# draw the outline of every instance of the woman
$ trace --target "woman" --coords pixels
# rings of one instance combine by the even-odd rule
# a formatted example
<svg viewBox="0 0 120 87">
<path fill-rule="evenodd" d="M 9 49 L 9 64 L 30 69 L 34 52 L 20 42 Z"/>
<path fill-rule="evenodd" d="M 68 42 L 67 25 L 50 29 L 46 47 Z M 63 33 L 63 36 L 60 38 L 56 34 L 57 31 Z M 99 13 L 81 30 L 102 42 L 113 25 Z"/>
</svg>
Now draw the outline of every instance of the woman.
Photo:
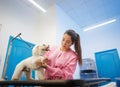
<svg viewBox="0 0 120 87">
<path fill-rule="evenodd" d="M 82 56 L 81 52 L 80 39 L 79 35 L 73 30 L 67 30 L 64 34 L 62 39 L 61 46 L 59 47 L 50 47 L 50 50 L 45 54 L 47 55 L 45 55 L 47 59 L 46 60 L 42 65 L 43 68 L 44 66 L 45 70 L 45 74 L 46 80 L 56 80 L 61 79 L 66 80 L 64 79 L 70 80 L 68 79 L 73 79 L 73 74 L 76 68 L 77 62 L 78 60 L 80 65 L 81 63 L 82 65 Z M 74 46 L 75 51 L 70 48 L 73 44 Z"/>
</svg>

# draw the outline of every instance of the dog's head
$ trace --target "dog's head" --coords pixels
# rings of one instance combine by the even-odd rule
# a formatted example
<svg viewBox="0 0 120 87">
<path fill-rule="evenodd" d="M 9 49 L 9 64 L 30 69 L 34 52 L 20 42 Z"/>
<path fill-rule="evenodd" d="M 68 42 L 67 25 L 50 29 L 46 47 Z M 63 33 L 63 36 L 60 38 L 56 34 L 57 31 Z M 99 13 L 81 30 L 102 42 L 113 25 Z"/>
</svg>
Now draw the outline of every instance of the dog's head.
<svg viewBox="0 0 120 87">
<path fill-rule="evenodd" d="M 34 46 L 33 51 L 32 49 L 33 56 L 43 56 L 49 49 L 49 45 L 44 44 L 42 45 L 38 45 Z"/>
</svg>

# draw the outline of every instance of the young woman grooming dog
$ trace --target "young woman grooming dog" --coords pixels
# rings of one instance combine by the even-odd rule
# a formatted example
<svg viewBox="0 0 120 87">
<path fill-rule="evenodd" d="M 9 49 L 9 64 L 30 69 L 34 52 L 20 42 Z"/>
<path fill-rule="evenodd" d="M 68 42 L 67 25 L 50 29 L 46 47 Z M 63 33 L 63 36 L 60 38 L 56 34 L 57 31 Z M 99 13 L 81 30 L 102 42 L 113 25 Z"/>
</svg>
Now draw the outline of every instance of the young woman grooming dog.
<svg viewBox="0 0 120 87">
<path fill-rule="evenodd" d="M 77 62 L 78 61 L 81 66 L 82 62 L 82 55 L 81 51 L 80 38 L 79 34 L 74 31 L 75 30 L 70 29 L 66 31 L 65 32 L 62 39 L 61 44 L 61 46 L 58 46 L 50 47 L 48 52 L 45 55 L 46 59 L 40 66 L 44 68 L 45 68 L 45 76 L 46 80 L 57 80 L 61 79 L 63 80 L 68 79 L 66 80 L 73 79 L 73 75 L 76 68 Z M 71 46 L 74 45 L 74 50 L 71 49 Z"/>
</svg>

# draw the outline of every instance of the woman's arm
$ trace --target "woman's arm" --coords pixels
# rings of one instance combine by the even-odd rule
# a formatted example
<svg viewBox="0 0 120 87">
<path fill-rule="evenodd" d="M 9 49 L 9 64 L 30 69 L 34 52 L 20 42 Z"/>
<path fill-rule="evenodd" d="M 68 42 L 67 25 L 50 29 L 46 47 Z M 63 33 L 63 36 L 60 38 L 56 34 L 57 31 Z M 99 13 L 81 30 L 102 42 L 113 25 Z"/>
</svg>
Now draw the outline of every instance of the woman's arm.
<svg viewBox="0 0 120 87">
<path fill-rule="evenodd" d="M 46 67 L 47 72 L 49 72 L 49 75 L 53 77 L 54 79 L 54 77 L 58 77 L 64 79 L 72 79 L 73 78 L 73 74 L 75 70 L 77 62 L 77 58 L 72 58 L 70 61 L 69 59 L 66 65 L 67 66 L 61 67 L 57 66 L 53 67 L 46 64 L 45 67 L 46 65 L 45 69 Z"/>
</svg>

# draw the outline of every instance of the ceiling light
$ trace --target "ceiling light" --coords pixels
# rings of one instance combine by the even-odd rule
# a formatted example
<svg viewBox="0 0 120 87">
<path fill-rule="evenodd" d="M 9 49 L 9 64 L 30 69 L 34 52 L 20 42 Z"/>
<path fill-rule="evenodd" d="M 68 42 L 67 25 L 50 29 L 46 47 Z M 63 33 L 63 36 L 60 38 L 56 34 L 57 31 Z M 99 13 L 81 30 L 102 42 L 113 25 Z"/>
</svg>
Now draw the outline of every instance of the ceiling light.
<svg viewBox="0 0 120 87">
<path fill-rule="evenodd" d="M 84 29 L 84 31 L 88 31 L 94 29 L 105 25 L 116 21 L 116 19 L 112 19 L 114 20 L 110 20 L 106 22 L 99 24 L 98 24 L 94 26 L 89 27 Z"/>
<path fill-rule="evenodd" d="M 33 0 L 27 0 L 39 9 L 44 12 L 45 12 L 47 11 L 43 8 Z"/>
</svg>

